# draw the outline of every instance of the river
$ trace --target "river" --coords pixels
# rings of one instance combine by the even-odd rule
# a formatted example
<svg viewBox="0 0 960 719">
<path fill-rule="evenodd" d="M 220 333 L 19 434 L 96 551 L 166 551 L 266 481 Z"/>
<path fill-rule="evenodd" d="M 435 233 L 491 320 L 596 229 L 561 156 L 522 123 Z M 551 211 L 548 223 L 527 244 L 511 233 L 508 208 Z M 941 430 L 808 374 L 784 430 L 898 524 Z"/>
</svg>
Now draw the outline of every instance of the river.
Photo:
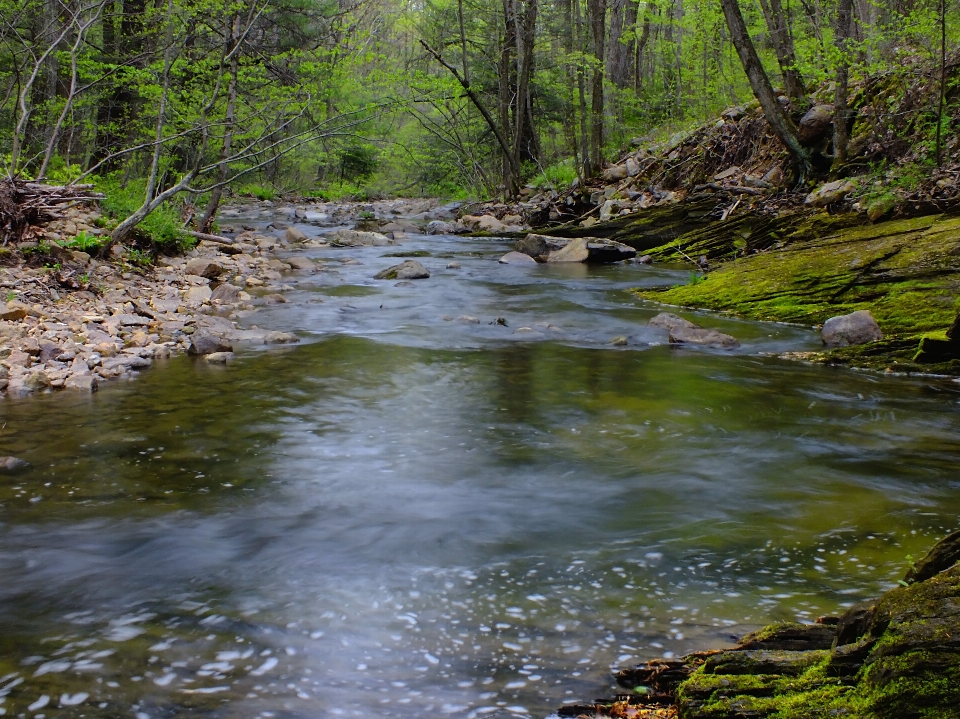
<svg viewBox="0 0 960 719">
<path fill-rule="evenodd" d="M 763 354 L 818 347 L 814 330 L 684 314 L 741 339 L 739 350 L 670 349 L 663 332 L 644 326 L 660 309 L 635 299 L 628 288 L 689 280 L 685 268 L 499 265 L 505 240 L 416 237 L 397 248 L 313 249 L 309 256 L 329 262 L 327 271 L 294 279 L 285 304 L 263 309 L 248 321 L 301 335 L 297 347 L 246 348 L 225 368 L 181 357 L 89 396 L 62 393 L 0 401 L 0 452 L 30 461 L 29 469 L 0 477 L 0 715 L 33 717 L 545 717 L 563 703 L 612 693 L 611 668 L 720 645 L 774 619 L 809 621 L 893 587 L 909 561 L 955 525 L 960 509 L 960 385 L 947 380 L 879 376 L 780 360 Z M 371 280 L 396 251 L 421 251 L 432 278 L 405 284 Z"/>
</svg>

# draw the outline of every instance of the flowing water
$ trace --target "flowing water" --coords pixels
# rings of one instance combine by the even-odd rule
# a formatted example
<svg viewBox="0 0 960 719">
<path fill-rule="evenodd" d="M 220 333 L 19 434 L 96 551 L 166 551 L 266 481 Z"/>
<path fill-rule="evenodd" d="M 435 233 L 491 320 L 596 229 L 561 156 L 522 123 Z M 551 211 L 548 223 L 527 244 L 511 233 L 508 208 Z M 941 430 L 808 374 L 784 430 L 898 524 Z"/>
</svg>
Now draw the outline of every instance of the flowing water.
<svg viewBox="0 0 960 719">
<path fill-rule="evenodd" d="M 243 350 L 231 366 L 211 366 L 182 357 L 88 397 L 62 393 L 0 402 L 0 452 L 28 460 L 30 468 L 0 478 L 0 714 L 22 717 L 544 717 L 563 703 L 611 693 L 610 669 L 726 643 L 765 622 L 814 619 L 875 595 L 897 582 L 909 560 L 955 524 L 960 507 L 960 385 L 944 380 L 886 377 L 780 361 L 762 353 L 816 348 L 813 330 L 686 315 L 741 338 L 735 352 L 669 348 L 662 333 L 644 325 L 659 310 L 632 297 L 627 288 L 688 280 L 689 270 L 634 266 L 602 268 L 498 265 L 507 242 L 425 236 L 403 244 L 401 250 L 426 250 L 431 279 L 404 284 L 371 280 L 398 248 L 316 249 L 311 255 L 329 262 L 327 271 L 297 279 L 287 304 L 264 310 L 248 321 L 301 334 L 298 347 Z"/>
</svg>

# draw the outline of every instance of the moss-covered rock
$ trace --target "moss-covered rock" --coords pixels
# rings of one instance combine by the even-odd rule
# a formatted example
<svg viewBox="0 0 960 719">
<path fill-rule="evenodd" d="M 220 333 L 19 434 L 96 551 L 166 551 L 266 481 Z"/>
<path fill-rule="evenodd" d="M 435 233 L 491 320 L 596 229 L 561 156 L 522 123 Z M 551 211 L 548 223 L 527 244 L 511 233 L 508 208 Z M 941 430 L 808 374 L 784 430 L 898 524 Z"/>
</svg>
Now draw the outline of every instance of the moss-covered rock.
<svg viewBox="0 0 960 719">
<path fill-rule="evenodd" d="M 638 297 L 674 305 L 708 309 L 754 319 L 819 325 L 832 316 L 870 309 L 885 336 L 882 341 L 820 353 L 809 359 L 852 366 L 960 374 L 960 357 L 942 353 L 917 357 L 922 338 L 946 331 L 958 315 L 960 300 L 960 218 L 937 215 L 866 225 L 857 215 L 830 216 L 823 212 L 812 215 L 794 215 L 767 221 L 739 247 L 725 223 L 690 233 L 653 251 L 660 260 L 705 254 L 723 262 L 696 284 L 639 290 Z"/>
</svg>

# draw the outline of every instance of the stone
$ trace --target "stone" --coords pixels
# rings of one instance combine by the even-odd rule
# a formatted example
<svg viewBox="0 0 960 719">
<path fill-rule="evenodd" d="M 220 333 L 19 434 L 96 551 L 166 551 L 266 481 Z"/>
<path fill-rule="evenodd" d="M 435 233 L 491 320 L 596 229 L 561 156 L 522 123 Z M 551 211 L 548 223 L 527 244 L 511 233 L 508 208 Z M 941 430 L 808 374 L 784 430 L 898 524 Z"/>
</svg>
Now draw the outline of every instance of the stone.
<svg viewBox="0 0 960 719">
<path fill-rule="evenodd" d="M 454 261 L 452 262 L 451 262 L 446 265 L 446 269 L 452 269 L 457 270 L 461 269 L 461 266 L 459 262 Z"/>
<path fill-rule="evenodd" d="M 232 352 L 223 351 L 221 352 L 216 352 L 205 355 L 203 358 L 206 362 L 211 363 L 225 364 L 234 360 L 236 355 Z"/>
<path fill-rule="evenodd" d="M 805 204 L 817 207 L 825 207 L 838 201 L 848 194 L 856 189 L 856 184 L 849 180 L 837 180 L 823 185 L 805 198 Z"/>
<path fill-rule="evenodd" d="M 492 233 L 502 232 L 506 229 L 506 225 L 496 218 L 490 215 L 485 215 L 480 217 L 477 223 L 477 231 Z"/>
<path fill-rule="evenodd" d="M 773 187 L 781 187 L 784 182 L 784 174 L 782 170 L 779 166 L 774 166 L 763 175 L 761 179 Z"/>
<path fill-rule="evenodd" d="M 283 295 L 274 293 L 266 295 L 262 298 L 269 304 L 283 304 L 287 302 L 286 298 Z"/>
<path fill-rule="evenodd" d="M 51 386 L 51 380 L 44 371 L 37 371 L 28 375 L 24 381 L 25 386 L 32 391 L 38 391 Z"/>
<path fill-rule="evenodd" d="M 636 160 L 632 157 L 629 157 L 625 163 L 625 167 L 627 176 L 632 177 L 639 175 L 640 171 L 640 167 Z"/>
<path fill-rule="evenodd" d="M 188 350 L 188 354 L 195 355 L 206 355 L 218 352 L 233 352 L 233 347 L 231 343 L 224 338 L 207 330 L 199 330 L 190 335 L 190 345 Z"/>
<path fill-rule="evenodd" d="M 507 214 L 502 217 L 502 224 L 509 226 L 519 226 L 523 225 L 523 216 L 516 214 Z"/>
<path fill-rule="evenodd" d="M 7 308 L 5 309 L 0 309 L 0 320 L 7 321 L 17 321 L 25 318 L 29 315 L 26 310 L 22 308 Z"/>
<path fill-rule="evenodd" d="M 276 331 L 268 331 L 263 338 L 263 344 L 287 344 L 300 342 L 299 337 L 293 333 Z"/>
<path fill-rule="evenodd" d="M 99 382 L 98 376 L 91 373 L 86 374 L 75 374 L 68 376 L 64 382 L 64 388 L 85 392 L 96 392 Z"/>
<path fill-rule="evenodd" d="M 533 265 L 538 263 L 529 255 L 521 252 L 511 251 L 506 254 L 499 259 L 499 264 L 524 264 Z"/>
<path fill-rule="evenodd" d="M 343 246 L 355 247 L 366 246 L 387 246 L 394 243 L 386 235 L 376 232 L 353 230 L 347 230 L 346 229 L 336 231 L 329 236 L 330 242 Z"/>
<path fill-rule="evenodd" d="M 812 107 L 804 114 L 797 126 L 799 139 L 804 144 L 811 144 L 825 137 L 832 127 L 833 121 L 834 106 L 829 104 L 820 104 Z"/>
<path fill-rule="evenodd" d="M 613 182 L 626 179 L 628 175 L 628 171 L 626 165 L 614 165 L 602 171 L 602 179 L 607 182 Z"/>
<path fill-rule="evenodd" d="M 0 457 L 0 471 L 4 471 L 9 472 L 18 470 L 29 466 L 29 463 L 21 459 L 11 456 Z"/>
<path fill-rule="evenodd" d="M 292 257 L 287 259 L 287 263 L 295 270 L 310 271 L 317 269 L 313 261 L 306 257 L 299 256 L 297 257 Z"/>
<path fill-rule="evenodd" d="M 597 238 L 579 238 L 572 241 L 560 250 L 550 253 L 547 262 L 552 263 L 610 263 L 627 260 L 636 257 L 637 253 L 632 247 L 612 240 Z"/>
<path fill-rule="evenodd" d="M 652 264 L 653 260 L 651 255 L 644 255 L 637 258 L 637 264 L 643 264 L 647 265 Z"/>
<path fill-rule="evenodd" d="M 374 279 L 399 280 L 425 279 L 430 277 L 429 271 L 421 264 L 414 260 L 407 260 L 400 264 L 386 269 L 374 276 Z"/>
<path fill-rule="evenodd" d="M 456 223 L 439 220 L 432 220 L 426 226 L 426 231 L 428 235 L 451 234 L 457 234 L 458 232 L 462 232 L 462 226 L 458 226 Z"/>
<path fill-rule="evenodd" d="M 871 222 L 876 222 L 896 207 L 896 200 L 894 196 L 890 195 L 885 195 L 871 202 L 867 207 L 867 213 L 868 217 Z"/>
<path fill-rule="evenodd" d="M 240 289 L 229 283 L 221 283 L 212 291 L 210 301 L 217 301 L 223 304 L 234 304 L 240 301 Z"/>
<path fill-rule="evenodd" d="M 40 343 L 39 346 L 40 351 L 38 357 L 38 362 L 45 363 L 55 359 L 61 352 L 60 346 L 57 343 L 46 340 Z"/>
<path fill-rule="evenodd" d="M 212 291 L 209 286 L 205 285 L 191 287 L 187 290 L 183 298 L 185 304 L 193 306 L 199 306 L 205 302 L 210 300 L 212 296 Z"/>
<path fill-rule="evenodd" d="M 739 166 L 732 166 L 714 175 L 713 180 L 720 181 L 732 178 L 743 171 L 741 169 Z"/>
<path fill-rule="evenodd" d="M 544 236 L 532 233 L 519 240 L 515 245 L 515 251 L 529 256 L 535 258 L 544 257 L 548 255 L 550 251 Z"/>
<path fill-rule="evenodd" d="M 294 227 L 287 227 L 285 231 L 285 237 L 288 242 L 302 242 L 307 240 L 308 238 L 306 234 L 300 230 Z"/>
<path fill-rule="evenodd" d="M 184 269 L 184 274 L 194 275 L 209 279 L 213 279 L 219 276 L 223 271 L 223 267 L 215 261 L 207 258 L 197 257 L 188 261 Z"/>
<path fill-rule="evenodd" d="M 181 303 L 180 298 L 160 298 L 156 297 L 151 299 L 150 305 L 155 311 L 163 313 L 176 313 Z"/>
<path fill-rule="evenodd" d="M 122 314 L 117 316 L 120 320 L 120 325 L 127 327 L 145 327 L 149 326 L 151 322 L 150 318 L 135 314 Z"/>
<path fill-rule="evenodd" d="M 824 344 L 828 347 L 840 347 L 863 344 L 882 339 L 883 334 L 871 313 L 867 310 L 861 310 L 849 314 L 832 317 L 825 322 L 821 330 L 821 337 Z"/>
<path fill-rule="evenodd" d="M 925 581 L 950 568 L 960 562 L 960 531 L 956 531 L 942 539 L 921 559 L 911 567 L 904 579 L 907 584 Z"/>
<path fill-rule="evenodd" d="M 674 344 L 694 344 L 712 347 L 727 348 L 734 348 L 739 347 L 739 341 L 732 336 L 713 330 L 701 328 L 676 327 L 669 330 L 669 343 Z"/>
<path fill-rule="evenodd" d="M 627 337 L 623 336 L 617 336 L 612 339 L 609 344 L 613 346 L 625 346 L 629 343 Z"/>
</svg>

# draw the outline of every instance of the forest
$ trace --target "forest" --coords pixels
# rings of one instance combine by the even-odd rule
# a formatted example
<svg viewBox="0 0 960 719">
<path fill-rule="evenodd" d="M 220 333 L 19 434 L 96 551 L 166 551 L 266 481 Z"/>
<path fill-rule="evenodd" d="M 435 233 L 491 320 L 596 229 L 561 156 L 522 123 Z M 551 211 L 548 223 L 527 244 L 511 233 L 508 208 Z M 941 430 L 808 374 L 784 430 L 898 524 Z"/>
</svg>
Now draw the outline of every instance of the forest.
<svg viewBox="0 0 960 719">
<path fill-rule="evenodd" d="M 810 152 L 796 142 L 796 126 L 775 98 L 787 97 L 796 111 L 828 102 L 836 118 L 834 138 L 818 159 L 820 172 L 843 165 L 853 116 L 849 98 L 869 77 L 910 88 L 919 78 L 930 86 L 921 109 L 906 131 L 917 160 L 937 163 L 952 103 L 956 10 L 945 0 L 723 0 L 719 2 L 604 0 L 432 0 L 423 3 L 311 0 L 204 2 L 128 0 L 4 0 L 0 30 L 0 162 L 6 177 L 95 185 L 123 233 L 138 225 L 171 242 L 183 226 L 210 231 L 223 196 L 365 198 L 414 195 L 453 198 L 516 198 L 537 188 L 564 189 L 597 176 L 626 146 L 655 142 L 710 121 L 726 108 L 756 99 L 802 175 L 812 170 Z"/>
</svg>

